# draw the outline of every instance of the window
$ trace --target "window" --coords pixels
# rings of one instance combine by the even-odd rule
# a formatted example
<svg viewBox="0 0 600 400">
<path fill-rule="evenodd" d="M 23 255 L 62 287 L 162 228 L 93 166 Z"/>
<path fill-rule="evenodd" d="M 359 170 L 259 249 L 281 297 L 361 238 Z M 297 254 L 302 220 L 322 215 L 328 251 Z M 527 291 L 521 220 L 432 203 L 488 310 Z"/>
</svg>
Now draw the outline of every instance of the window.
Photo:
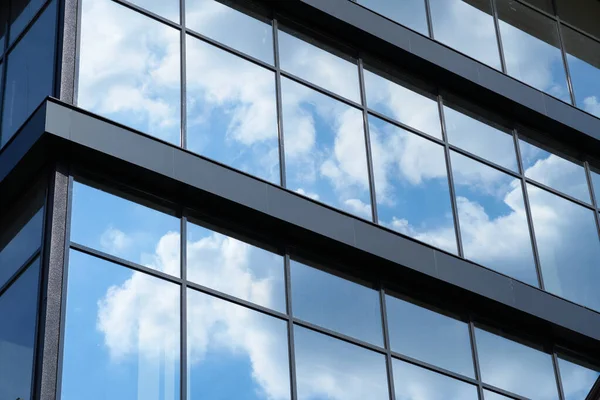
<svg viewBox="0 0 600 400">
<path fill-rule="evenodd" d="M 359 0 L 358 3 L 374 11 L 426 36 L 429 36 L 425 4 L 424 0 L 408 0 L 400 1 L 378 0 Z"/>
<path fill-rule="evenodd" d="M 14 42 L 17 38 L 25 29 L 46 2 L 46 0 L 10 0 L 11 13 L 10 20 L 10 43 Z M 8 2 L 9 0 L 4 1 Z"/>
<path fill-rule="evenodd" d="M 596 385 L 600 376 L 600 373 L 597 368 L 575 361 L 569 357 L 559 356 L 558 363 L 565 400 L 573 400 L 586 399 L 594 386 Z"/>
<path fill-rule="evenodd" d="M 180 16 L 179 7 L 179 0 L 166 0 L 158 2 L 153 0 L 130 0 L 130 2 L 162 17 L 169 19 L 174 22 L 179 23 Z"/>
<path fill-rule="evenodd" d="M 598 17 L 600 14 L 600 6 L 597 2 L 586 0 L 557 0 L 557 12 L 559 17 L 564 21 L 600 39 L 600 27 L 598 24 Z"/>
</svg>

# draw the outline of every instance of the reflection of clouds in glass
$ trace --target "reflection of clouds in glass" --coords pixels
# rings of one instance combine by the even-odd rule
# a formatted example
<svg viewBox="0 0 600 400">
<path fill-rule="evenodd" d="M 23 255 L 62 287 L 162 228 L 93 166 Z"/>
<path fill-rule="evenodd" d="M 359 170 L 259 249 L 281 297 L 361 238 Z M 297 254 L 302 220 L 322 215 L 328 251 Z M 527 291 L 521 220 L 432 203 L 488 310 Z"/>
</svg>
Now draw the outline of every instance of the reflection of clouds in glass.
<svg viewBox="0 0 600 400">
<path fill-rule="evenodd" d="M 565 400 L 578 400 L 585 399 L 588 394 L 600 376 L 599 372 L 571 362 L 559 357 L 558 360 L 562 385 L 565 397 Z"/>
<path fill-rule="evenodd" d="M 148 10 L 154 13 L 167 18 L 179 24 L 179 0 L 128 0 L 132 3 Z"/>
</svg>

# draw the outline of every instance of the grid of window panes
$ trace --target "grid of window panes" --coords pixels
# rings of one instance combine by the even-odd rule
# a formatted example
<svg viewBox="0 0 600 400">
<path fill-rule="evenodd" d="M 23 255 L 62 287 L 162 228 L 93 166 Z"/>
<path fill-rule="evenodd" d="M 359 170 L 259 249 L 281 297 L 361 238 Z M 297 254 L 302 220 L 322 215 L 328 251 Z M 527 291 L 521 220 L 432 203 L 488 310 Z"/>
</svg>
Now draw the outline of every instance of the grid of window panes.
<svg viewBox="0 0 600 400">
<path fill-rule="evenodd" d="M 600 192 L 600 178 L 587 164 L 561 158 L 522 136 L 510 126 L 459 100 L 437 94 L 412 79 L 398 79 L 399 73 L 390 74 L 342 54 L 307 37 L 280 26 L 278 22 L 232 8 L 214 0 L 187 0 L 181 16 L 178 2 L 83 0 L 78 100 L 83 107 L 237 169 L 285 187 L 297 193 L 470 260 L 593 309 L 600 310 L 600 295 L 594 283 L 600 279 L 600 246 L 596 196 L 590 187 L 592 181 Z M 181 29 L 180 18 L 185 18 L 186 29 Z"/>
<path fill-rule="evenodd" d="M 75 180 L 73 187 L 62 366 L 61 400 L 118 398 L 123 399 L 329 399 L 333 400 L 372 399 L 555 399 L 584 400 L 600 376 L 598 369 L 561 351 L 547 352 L 463 318 L 416 303 L 367 282 L 359 282 L 322 265 L 272 249 L 258 247 L 185 215 L 181 218 L 151 207 Z"/>
</svg>

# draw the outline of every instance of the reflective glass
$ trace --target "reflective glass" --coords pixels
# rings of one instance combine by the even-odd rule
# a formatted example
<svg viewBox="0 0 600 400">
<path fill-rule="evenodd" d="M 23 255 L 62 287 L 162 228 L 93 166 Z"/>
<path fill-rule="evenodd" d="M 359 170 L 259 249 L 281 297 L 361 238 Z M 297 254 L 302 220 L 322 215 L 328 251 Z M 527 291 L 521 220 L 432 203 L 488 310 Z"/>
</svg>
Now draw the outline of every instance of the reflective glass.
<svg viewBox="0 0 600 400">
<path fill-rule="evenodd" d="M 538 286 L 538 282 L 523 195 L 521 180 L 452 151 L 451 156 L 456 198 L 465 257 L 504 274 L 534 286 Z"/>
<path fill-rule="evenodd" d="M 404 0 L 400 1 L 380 0 L 357 0 L 358 3 L 380 14 L 401 24 L 426 36 L 429 36 L 428 25 L 424 0 Z"/>
<path fill-rule="evenodd" d="M 596 38 L 600 39 L 600 24 L 598 24 L 598 17 L 600 14 L 600 3 L 595 1 L 583 0 L 556 0 L 558 16 L 564 21 L 590 34 Z"/>
<path fill-rule="evenodd" d="M 36 331 L 39 273 L 40 268 L 39 259 L 32 263 L 24 273 L 0 297 L 0 398 L 10 400 L 16 399 L 31 400 L 31 388 L 34 357 L 34 349 L 36 341 Z"/>
<path fill-rule="evenodd" d="M 83 0 L 82 11 L 80 57 L 78 88 L 78 106 L 143 132 L 175 144 L 180 145 L 180 34 L 177 30 L 109 0 Z"/>
<path fill-rule="evenodd" d="M 497 4 L 500 29 L 506 64 L 508 74 L 538 89 L 569 103 L 570 99 L 562 56 L 559 46 L 558 32 L 556 22 L 548 17 L 513 0 L 498 0 Z"/>
<path fill-rule="evenodd" d="M 10 0 L 11 4 L 10 29 L 10 43 L 13 43 L 17 38 L 25 29 L 42 7 L 47 0 Z M 8 2 L 8 0 L 4 0 L 4 2 Z"/>
<path fill-rule="evenodd" d="M 588 395 L 600 376 L 600 372 L 564 359 L 559 356 L 558 361 L 562 386 L 565 398 L 565 400 L 585 400 L 589 398 Z"/>
<path fill-rule="evenodd" d="M 278 184 L 280 183 L 275 77 L 274 73 L 259 66 L 190 36 L 187 37 L 187 99 L 188 149 L 223 163 Z"/>
<path fill-rule="evenodd" d="M 367 100 L 369 108 L 386 116 L 394 119 L 406 125 L 438 138 L 442 139 L 438 105 L 436 101 L 369 71 L 365 70 L 364 75 Z"/>
<path fill-rule="evenodd" d="M 179 398 L 180 364 L 179 358 L 180 346 L 180 286 L 159 279 L 76 251 L 70 251 L 69 258 L 61 399 L 66 400 L 144 399 L 175 400 Z"/>
<path fill-rule="evenodd" d="M 26 34 L 15 48 L 8 55 L 4 101 L 3 105 L 2 132 L 0 143 L 0 148 L 10 139 L 32 113 L 42 102 L 46 97 L 53 94 L 53 79 L 55 62 L 56 6 L 56 1 L 53 1 Z"/>
<path fill-rule="evenodd" d="M 180 21 L 179 0 L 127 0 L 132 3 L 158 15 L 166 18 L 177 23 L 181 22 Z"/>
<path fill-rule="evenodd" d="M 489 0 L 430 0 L 432 22 L 435 39 L 463 53 L 501 71 L 501 66 L 494 21 Z"/>
<path fill-rule="evenodd" d="M 591 177 L 592 183 L 594 190 L 596 202 L 597 206 L 600 207 L 600 173 L 598 173 L 591 171 Z"/>
<path fill-rule="evenodd" d="M 293 313 L 295 317 L 354 338 L 383 347 L 383 338 L 379 292 L 375 290 L 292 260 L 291 265 L 291 280 Z"/>
<path fill-rule="evenodd" d="M 577 32 L 563 25 L 561 26 L 567 59 L 577 106 L 582 109 L 600 118 L 600 42 L 594 40 Z"/>
<path fill-rule="evenodd" d="M 474 371 L 468 325 L 463 322 L 391 296 L 386 296 L 386 307 L 391 349 L 393 351 L 466 376 L 474 377 Z M 395 376 L 399 375 L 395 370 Z"/>
<path fill-rule="evenodd" d="M 287 328 L 286 322 L 246 308 L 188 289 L 187 321 L 188 367 L 188 398 L 192 400 L 213 399 L 276 400 L 290 399 L 290 379 L 288 355 Z"/>
<path fill-rule="evenodd" d="M 280 64 L 282 69 L 310 82 L 360 104 L 360 95 L 358 69 L 356 64 L 333 54 L 283 31 L 279 31 L 278 41 L 279 45 Z"/>
<path fill-rule="evenodd" d="M 540 148 L 524 141 L 520 139 L 519 143 L 525 176 L 550 187 L 590 204 L 590 194 L 584 167 Z"/>
<path fill-rule="evenodd" d="M 363 116 L 361 111 L 288 79 L 282 78 L 283 115 L 287 187 L 293 191 L 367 219 L 371 219 L 371 211 L 368 172 L 366 159 L 365 138 L 363 130 Z"/>
<path fill-rule="evenodd" d="M 518 167 L 513 138 L 512 134 L 506 132 L 485 122 L 480 118 L 471 117 L 466 114 L 448 106 L 444 106 L 444 114 L 446 126 L 446 132 L 449 143 L 468 151 L 473 154 L 486 159 L 496 164 L 512 170 L 518 173 Z"/>
<path fill-rule="evenodd" d="M 477 346 L 481 372 L 483 382 L 514 393 L 536 400 L 558 400 L 558 395 L 552 360 L 550 355 L 513 341 L 477 328 L 476 333 Z"/>
<path fill-rule="evenodd" d="M 525 0 L 525 3 L 527 3 L 535 7 L 539 8 L 539 9 L 548 13 L 554 15 L 554 13 L 553 0 Z"/>
<path fill-rule="evenodd" d="M 380 400 L 389 399 L 385 356 L 301 327 L 294 326 L 296 373 L 298 398 L 308 400 L 361 400 L 365 399 Z"/>
<path fill-rule="evenodd" d="M 4 52 L 5 48 L 5 39 L 7 31 L 8 26 L 9 12 L 9 1 L 2 1 L 0 4 L 0 52 Z"/>
<path fill-rule="evenodd" d="M 71 240 L 79 244 L 176 276 L 180 276 L 180 257 L 179 253 L 180 243 L 180 220 L 171 216 L 122 198 L 80 183 L 75 182 L 73 186 L 73 192 Z"/>
<path fill-rule="evenodd" d="M 227 236 L 218 233 L 194 224 L 187 223 L 187 279 L 199 284 L 254 303 L 282 312 L 286 312 L 285 299 L 284 266 L 283 257 Z"/>
<path fill-rule="evenodd" d="M 597 264 L 600 259 L 600 244 L 593 211 L 587 209 L 532 185 L 528 185 L 528 191 L 542 272 L 546 290 L 575 302 L 600 311 L 600 294 L 597 289 L 596 282 L 600 281 L 600 269 Z"/>
<path fill-rule="evenodd" d="M 394 359 L 393 362 L 394 384 L 396 399 L 419 400 L 478 400 L 477 386 L 472 385 L 400 360 Z"/>
<path fill-rule="evenodd" d="M 511 400 L 511 398 L 507 397 L 504 396 L 494 392 L 487 390 L 484 389 L 484 400 Z"/>
<path fill-rule="evenodd" d="M 251 56 L 273 65 L 273 30 L 271 25 L 226 5 L 220 0 L 186 0 L 186 26 L 195 31 Z"/>
<path fill-rule="evenodd" d="M 370 135 L 375 185 L 378 209 L 379 224 L 432 245 L 453 253 L 457 252 L 456 240 L 444 151 L 443 147 L 422 137 L 372 116 L 369 116 Z"/>
</svg>

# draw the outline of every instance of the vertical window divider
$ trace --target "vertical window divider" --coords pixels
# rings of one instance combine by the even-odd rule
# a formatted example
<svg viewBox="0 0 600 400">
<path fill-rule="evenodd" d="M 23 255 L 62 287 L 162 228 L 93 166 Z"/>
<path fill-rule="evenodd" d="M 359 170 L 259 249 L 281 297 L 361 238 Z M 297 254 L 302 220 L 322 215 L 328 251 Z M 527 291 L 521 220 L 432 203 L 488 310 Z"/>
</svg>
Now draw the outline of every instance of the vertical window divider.
<svg viewBox="0 0 600 400">
<path fill-rule="evenodd" d="M 361 101 L 362 105 L 363 123 L 365 143 L 366 157 L 367 166 L 369 181 L 372 218 L 375 223 L 379 223 L 378 218 L 374 173 L 370 134 L 369 120 L 366 95 L 366 89 L 364 77 L 364 69 L 362 57 L 358 57 L 358 68 L 360 91 Z"/>
<path fill-rule="evenodd" d="M 389 392 L 389 396 L 391 400 L 395 400 L 395 391 L 393 375 L 393 365 L 392 361 L 390 340 L 389 335 L 389 331 L 387 318 L 387 314 L 385 294 L 385 288 L 382 286 L 379 291 L 380 297 L 380 305 L 382 325 L 385 352 L 387 369 L 388 386 Z"/>
<path fill-rule="evenodd" d="M 186 54 L 186 14 L 185 10 L 186 0 L 179 0 L 180 10 L 180 87 L 180 146 L 185 149 L 187 148 L 187 83 Z"/>
<path fill-rule="evenodd" d="M 501 63 L 502 72 L 508 75 L 505 58 L 503 46 L 500 29 L 498 13 L 496 4 L 496 0 L 489 0 L 491 8 L 495 28 L 498 47 L 499 54 Z"/>
<path fill-rule="evenodd" d="M 180 219 L 180 264 L 181 268 L 180 272 L 181 278 L 181 284 L 180 288 L 181 292 L 180 301 L 180 400 L 187 400 L 188 387 L 187 348 L 188 344 L 187 343 L 187 217 L 184 210 Z"/>
<path fill-rule="evenodd" d="M 598 202 L 600 199 L 597 199 L 595 195 L 595 191 L 593 186 L 593 182 L 589 162 L 584 162 L 584 167 L 589 190 L 590 192 L 590 197 L 592 204 L 594 208 L 594 214 L 595 220 L 599 234 L 600 239 L 600 216 L 598 212 L 598 206 L 599 208 Z"/>
<path fill-rule="evenodd" d="M 484 400 L 484 396 L 482 378 L 478 354 L 477 346 L 476 342 L 475 329 L 472 316 L 470 316 L 469 319 L 468 324 L 470 343 L 472 352 L 472 356 L 475 375 L 477 382 L 478 392 L 480 400 Z"/>
<path fill-rule="evenodd" d="M 8 58 L 10 38 L 10 24 L 9 24 L 11 12 L 12 5 L 12 1 L 6 0 L 9 2 L 8 9 L 8 13 L 7 20 L 5 24 L 4 50 L 4 54 L 2 58 L 2 68 L 0 80 L 1 80 L 0 86 L 1 90 L 0 97 L 0 150 L 4 144 L 2 138 L 4 133 L 2 127 L 3 127 L 4 109 L 4 104 L 6 88 L 6 82 L 8 62 Z"/>
<path fill-rule="evenodd" d="M 284 259 L 285 288 L 286 298 L 287 324 L 288 332 L 288 355 L 290 379 L 291 400 L 298 400 L 296 377 L 296 368 L 294 334 L 294 330 L 292 306 L 291 281 L 290 262 L 289 253 L 286 248 Z"/>
<path fill-rule="evenodd" d="M 434 36 L 433 26 L 432 17 L 431 13 L 430 0 L 424 0 L 425 4 L 426 17 L 428 25 L 428 29 L 429 35 L 431 39 L 435 39 Z"/>
<path fill-rule="evenodd" d="M 552 354 L 552 359 L 553 367 L 555 375 L 557 388 L 560 400 L 565 400 L 565 397 L 563 389 L 562 381 L 558 359 L 555 349 L 553 349 Z"/>
<path fill-rule="evenodd" d="M 565 70 L 567 85 L 569 92 L 571 100 L 571 104 L 577 107 L 577 105 L 571 78 L 570 69 L 568 63 L 567 54 L 562 32 L 560 18 L 556 14 L 555 19 L 556 27 L 558 35 L 561 54 Z M 554 0 L 552 2 L 555 9 L 557 8 Z"/>
<path fill-rule="evenodd" d="M 76 25 L 75 42 L 74 55 L 75 59 L 74 64 L 73 89 L 73 100 L 72 104 L 77 107 L 78 101 L 78 97 L 80 66 L 81 43 L 82 19 L 82 0 L 76 0 Z"/>
<path fill-rule="evenodd" d="M 281 72 L 279 52 L 278 33 L 278 21 L 275 15 L 272 23 L 273 45 L 275 73 L 276 102 L 277 112 L 278 137 L 279 151 L 279 159 L 280 183 L 283 188 L 286 188 L 286 178 L 285 157 L 284 136 L 283 115 L 283 111 L 281 85 Z"/>
</svg>

